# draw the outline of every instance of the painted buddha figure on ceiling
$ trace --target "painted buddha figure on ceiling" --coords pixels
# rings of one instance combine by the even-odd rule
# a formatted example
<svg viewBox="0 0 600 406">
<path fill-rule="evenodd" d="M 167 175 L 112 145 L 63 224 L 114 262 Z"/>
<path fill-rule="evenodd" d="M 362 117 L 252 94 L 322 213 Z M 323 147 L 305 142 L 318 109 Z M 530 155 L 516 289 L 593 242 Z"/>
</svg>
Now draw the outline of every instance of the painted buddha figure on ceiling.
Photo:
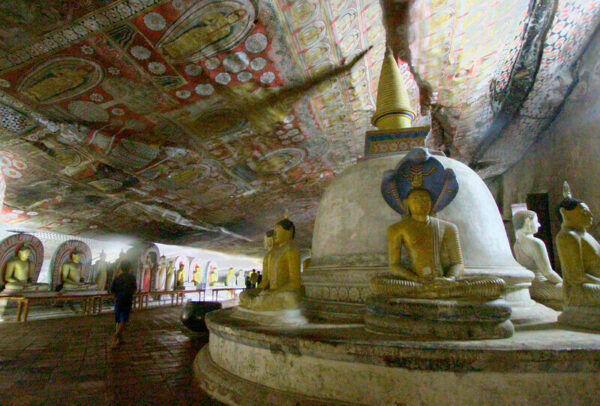
<svg viewBox="0 0 600 406">
<path fill-rule="evenodd" d="M 4 272 L 4 289 L 18 291 L 39 290 L 44 287 L 48 290 L 48 285 L 35 283 L 32 279 L 33 269 L 34 265 L 29 258 L 31 254 L 31 248 L 24 245 L 17 250 L 16 256 L 7 262 Z"/>
<path fill-rule="evenodd" d="M 240 296 L 240 306 L 247 309 L 261 311 L 293 310 L 299 308 L 301 286 L 300 273 L 300 253 L 293 240 L 295 236 L 295 226 L 291 220 L 285 219 L 278 222 L 273 231 L 273 247 L 268 251 L 263 264 L 263 279 L 257 288 L 245 290 Z"/>
<path fill-rule="evenodd" d="M 79 251 L 75 251 L 70 255 L 70 259 L 61 266 L 62 291 L 66 291 L 89 290 L 98 288 L 95 284 L 85 283 L 82 273 L 83 267 L 81 263 L 82 255 Z"/>
<path fill-rule="evenodd" d="M 559 321 L 573 325 L 596 329 L 600 329 L 600 243 L 586 230 L 593 224 L 593 216 L 587 204 L 572 197 L 568 185 L 565 181 L 563 192 L 565 198 L 559 205 L 557 214 L 562 223 L 560 232 L 556 235 L 556 244 L 563 274 L 564 311 L 559 317 Z"/>
<path fill-rule="evenodd" d="M 562 279 L 552 268 L 544 242 L 540 239 L 534 236 L 540 226 L 537 215 L 534 211 L 528 210 L 523 210 L 516 213 L 513 217 L 513 225 L 516 232 L 516 241 L 514 245 L 514 251 L 515 257 L 520 264 L 526 268 L 534 272 L 535 277 L 530 288 L 530 292 L 533 299 L 554 308 L 562 308 L 562 289 L 563 291 Z"/>
<path fill-rule="evenodd" d="M 393 275 L 385 275 L 374 278 L 371 282 L 372 291 L 377 294 L 430 299 L 466 298 L 497 299 L 504 291 L 504 282 L 498 278 L 462 278 L 464 267 L 457 226 L 453 224 L 435 217 L 435 213 L 449 204 L 458 193 L 458 185 L 453 170 L 444 170 L 442 164 L 422 148 L 416 148 L 408 154 L 395 171 L 386 171 L 382 185 L 383 196 L 391 207 L 403 215 L 402 220 L 390 226 L 387 231 L 389 266 Z M 401 255 L 404 249 L 407 255 L 406 261 Z"/>
</svg>

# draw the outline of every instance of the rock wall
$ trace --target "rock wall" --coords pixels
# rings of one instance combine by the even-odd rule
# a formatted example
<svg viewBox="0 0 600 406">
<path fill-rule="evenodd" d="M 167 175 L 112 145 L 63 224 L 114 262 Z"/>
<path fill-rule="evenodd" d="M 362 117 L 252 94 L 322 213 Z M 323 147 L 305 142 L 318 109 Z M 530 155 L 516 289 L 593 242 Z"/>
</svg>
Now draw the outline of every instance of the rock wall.
<svg viewBox="0 0 600 406">
<path fill-rule="evenodd" d="M 500 197 L 504 219 L 511 218 L 510 209 L 511 204 L 525 202 L 528 193 L 548 193 L 551 212 L 553 237 L 559 230 L 560 224 L 554 212 L 555 208 L 562 199 L 562 184 L 564 180 L 569 181 L 574 197 L 585 201 L 590 207 L 596 218 L 600 219 L 600 100 L 598 96 L 600 92 L 600 32 L 597 32 L 581 61 L 578 81 L 560 113 L 549 128 L 540 136 L 540 140 L 529 149 L 522 159 L 502 176 L 502 193 L 495 195 Z M 600 238 L 600 221 L 596 220 L 590 231 L 595 237 Z"/>
</svg>

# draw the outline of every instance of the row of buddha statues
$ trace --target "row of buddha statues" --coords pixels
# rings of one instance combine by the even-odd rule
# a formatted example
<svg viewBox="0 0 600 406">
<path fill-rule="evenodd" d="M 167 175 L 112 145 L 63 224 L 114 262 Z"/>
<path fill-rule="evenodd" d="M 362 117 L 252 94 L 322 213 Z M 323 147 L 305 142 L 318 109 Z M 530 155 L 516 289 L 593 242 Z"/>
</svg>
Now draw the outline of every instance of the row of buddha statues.
<svg viewBox="0 0 600 406">
<path fill-rule="evenodd" d="M 457 178 L 452 169 L 445 169 L 440 161 L 425 148 L 416 148 L 407 154 L 395 168 L 384 173 L 381 185 L 382 196 L 388 205 L 403 217 L 387 229 L 388 272 L 377 274 L 370 282 L 371 296 L 367 299 L 365 309 L 365 328 L 373 332 L 391 334 L 414 338 L 457 339 L 485 339 L 510 337 L 515 330 L 510 320 L 512 308 L 504 298 L 507 283 L 498 276 L 465 276 L 459 232 L 455 224 L 436 218 L 436 213 L 451 204 L 459 189 Z M 518 262 L 535 273 L 530 289 L 531 297 L 562 312 L 558 320 L 574 326 L 600 329 L 600 245 L 586 230 L 592 223 L 592 216 L 587 204 L 573 198 L 568 191 L 557 209 L 563 226 L 555 239 L 564 279 L 552 269 L 544 243 L 534 236 L 540 226 L 534 211 L 517 212 L 513 219 L 516 232 L 515 255 Z M 240 296 L 241 311 L 276 313 L 300 308 L 302 297 L 301 270 L 299 249 L 294 243 L 295 227 L 289 219 L 284 219 L 265 235 L 266 254 L 263 261 L 263 279 L 256 289 L 246 289 Z"/>
<path fill-rule="evenodd" d="M 33 255 L 34 249 L 26 243 L 19 245 L 15 250 L 14 256 L 6 261 L 3 269 L 0 287 L 5 293 L 16 292 L 47 291 L 53 290 L 66 292 L 88 290 L 108 291 L 112 281 L 118 274 L 121 262 L 127 258 L 126 252 L 122 252 L 117 260 L 111 263 L 106 260 L 106 254 L 102 250 L 98 260 L 92 265 L 90 276 L 85 272 L 83 262 L 84 252 L 74 248 L 61 256 L 65 258 L 60 261 L 60 253 L 65 250 L 60 246 L 53 261 L 59 261 L 55 283 L 36 283 L 35 261 L 41 260 Z M 176 259 L 169 260 L 164 256 L 160 256 L 158 263 L 154 265 L 151 254 L 145 254 L 143 262 L 139 261 L 140 271 L 138 275 L 139 290 L 143 292 L 158 291 L 183 290 L 187 287 L 196 288 L 202 287 L 204 277 L 199 265 L 195 266 L 189 282 L 183 261 L 175 268 Z M 235 269 L 229 268 L 226 279 L 226 287 L 244 286 L 244 274 L 242 270 L 236 274 Z M 219 278 L 217 268 L 213 266 L 208 270 L 207 285 L 212 288 L 218 284 Z"/>
</svg>

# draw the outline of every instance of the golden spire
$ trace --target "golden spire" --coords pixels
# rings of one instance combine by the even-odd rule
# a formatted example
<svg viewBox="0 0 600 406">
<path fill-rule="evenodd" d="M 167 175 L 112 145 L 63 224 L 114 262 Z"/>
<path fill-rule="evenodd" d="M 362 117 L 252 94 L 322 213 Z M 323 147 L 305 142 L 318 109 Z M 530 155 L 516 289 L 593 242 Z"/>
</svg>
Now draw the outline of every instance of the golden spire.
<svg viewBox="0 0 600 406">
<path fill-rule="evenodd" d="M 415 113 L 410 104 L 410 100 L 396 61 L 390 48 L 388 47 L 383 61 L 378 86 L 378 90 L 376 106 L 376 110 L 371 120 L 372 124 L 382 130 L 394 130 L 411 127 L 412 121 L 415 117 Z"/>
</svg>

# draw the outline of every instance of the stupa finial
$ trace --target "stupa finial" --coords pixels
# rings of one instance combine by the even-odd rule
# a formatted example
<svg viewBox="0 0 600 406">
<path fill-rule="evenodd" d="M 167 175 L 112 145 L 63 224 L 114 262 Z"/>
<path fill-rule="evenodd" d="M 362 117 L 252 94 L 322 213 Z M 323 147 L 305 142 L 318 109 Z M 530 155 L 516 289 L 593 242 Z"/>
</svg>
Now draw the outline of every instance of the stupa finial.
<svg viewBox="0 0 600 406">
<path fill-rule="evenodd" d="M 410 99 L 392 50 L 388 47 L 385 54 L 378 85 L 378 91 L 376 105 L 376 110 L 371 120 L 372 124 L 382 130 L 393 130 L 405 128 L 410 128 L 415 117 L 415 113 L 410 104 Z"/>
<path fill-rule="evenodd" d="M 568 199 L 572 198 L 572 195 L 570 187 L 567 181 L 564 181 L 562 191 L 563 197 L 564 199 Z"/>
</svg>

